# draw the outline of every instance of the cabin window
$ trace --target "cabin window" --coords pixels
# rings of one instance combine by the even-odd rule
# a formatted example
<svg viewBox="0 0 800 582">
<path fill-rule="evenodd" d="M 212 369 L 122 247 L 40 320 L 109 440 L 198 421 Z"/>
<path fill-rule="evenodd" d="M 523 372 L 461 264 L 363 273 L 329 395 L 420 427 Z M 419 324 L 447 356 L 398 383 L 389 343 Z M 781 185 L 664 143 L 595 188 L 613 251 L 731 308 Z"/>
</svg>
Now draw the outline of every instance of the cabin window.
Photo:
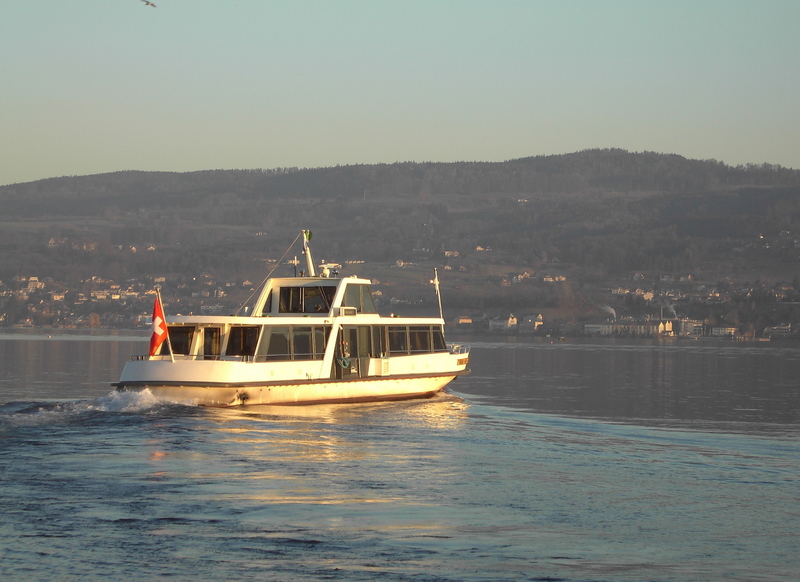
<svg viewBox="0 0 800 582">
<path fill-rule="evenodd" d="M 408 354 L 408 347 L 407 326 L 389 326 L 388 329 L 389 349 L 391 355 Z"/>
<path fill-rule="evenodd" d="M 314 327 L 313 337 L 314 341 L 313 351 L 314 355 L 314 359 L 323 359 L 327 340 L 331 329 L 329 325 L 325 327 Z"/>
<path fill-rule="evenodd" d="M 220 328 L 210 328 L 204 328 L 203 333 L 203 354 L 205 359 L 214 359 L 220 355 Z"/>
<path fill-rule="evenodd" d="M 337 287 L 333 286 L 321 286 L 320 289 L 325 301 L 326 307 L 326 311 L 329 311 L 331 305 L 332 306 Z"/>
<path fill-rule="evenodd" d="M 313 359 L 312 332 L 312 327 L 295 327 L 292 331 L 293 359 L 302 360 Z"/>
<path fill-rule="evenodd" d="M 282 287 L 279 291 L 279 313 L 303 313 L 302 302 L 302 287 Z"/>
<path fill-rule="evenodd" d="M 372 357 L 381 357 L 387 354 L 386 330 L 386 326 L 372 326 L 371 330 L 372 336 Z"/>
<path fill-rule="evenodd" d="M 168 326 L 169 339 L 169 343 L 174 354 L 189 354 L 190 352 L 195 329 L 193 326 Z M 169 347 L 165 341 L 162 345 L 162 354 L 169 354 Z"/>
<path fill-rule="evenodd" d="M 329 310 L 325 308 L 325 302 L 319 287 L 310 287 L 304 288 L 303 307 L 303 313 L 327 312 Z"/>
<path fill-rule="evenodd" d="M 230 329 L 226 355 L 233 356 L 254 356 L 259 334 L 260 328 L 256 326 L 235 326 Z"/>
<path fill-rule="evenodd" d="M 336 288 L 329 286 L 320 286 L 316 287 L 304 287 L 303 313 L 326 313 L 330 311 L 330 308 Z"/>
<path fill-rule="evenodd" d="M 268 295 L 267 299 L 261 313 L 262 316 L 271 314 L 272 308 L 272 292 L 270 291 Z"/>
<path fill-rule="evenodd" d="M 289 360 L 291 355 L 290 346 L 290 327 L 265 327 L 264 336 L 260 345 L 258 355 L 260 360 Z"/>
<path fill-rule="evenodd" d="M 437 326 L 388 326 L 388 342 L 390 355 L 401 355 L 427 353 L 447 351 L 442 328 Z M 373 343 L 375 338 L 383 335 L 378 331 L 381 326 L 375 326 L 373 330 Z M 374 344 L 377 353 L 378 344 Z"/>
<path fill-rule="evenodd" d="M 279 291 L 279 313 L 326 313 L 330 311 L 330 308 L 336 288 L 332 286 L 309 286 L 305 287 L 282 287 Z M 264 312 L 267 312 L 266 307 Z"/>
<path fill-rule="evenodd" d="M 374 302 L 370 289 L 368 285 L 348 284 L 345 290 L 345 295 L 342 302 L 342 306 L 349 307 L 355 307 L 359 313 L 377 313 L 377 309 Z"/>
<path fill-rule="evenodd" d="M 322 360 L 324 356 L 326 341 L 330 331 L 330 326 L 266 326 L 256 357 L 258 361 Z"/>
<path fill-rule="evenodd" d="M 409 326 L 409 337 L 410 353 L 427 353 L 431 352 L 431 347 L 430 326 Z"/>
<path fill-rule="evenodd" d="M 434 327 L 432 331 L 433 341 L 433 351 L 436 352 L 448 351 L 444 337 L 443 331 L 441 327 Z"/>
<path fill-rule="evenodd" d="M 376 313 L 378 312 L 369 286 L 365 285 L 361 285 L 361 313 Z"/>
<path fill-rule="evenodd" d="M 345 295 L 342 302 L 342 306 L 350 307 L 354 307 L 358 310 L 360 310 L 360 290 L 357 285 L 348 285 L 345 290 Z"/>
</svg>

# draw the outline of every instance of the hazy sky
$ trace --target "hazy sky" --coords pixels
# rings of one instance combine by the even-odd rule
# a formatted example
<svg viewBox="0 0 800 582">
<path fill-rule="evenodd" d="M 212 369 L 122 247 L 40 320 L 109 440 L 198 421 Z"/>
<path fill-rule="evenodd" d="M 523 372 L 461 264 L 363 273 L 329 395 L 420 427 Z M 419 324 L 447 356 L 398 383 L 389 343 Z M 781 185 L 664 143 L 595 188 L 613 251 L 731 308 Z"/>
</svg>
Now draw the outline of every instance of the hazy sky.
<svg viewBox="0 0 800 582">
<path fill-rule="evenodd" d="M 494 161 L 607 147 L 680 154 L 689 158 L 717 159 L 732 165 L 767 162 L 800 169 L 800 0 L 607 1 L 531 0 L 334 0 L 155 0 L 155 9 L 138 0 L 3 0 L 0 4 L 0 184 L 131 169 L 179 171 L 225 168 L 309 167 L 405 161 Z"/>
</svg>

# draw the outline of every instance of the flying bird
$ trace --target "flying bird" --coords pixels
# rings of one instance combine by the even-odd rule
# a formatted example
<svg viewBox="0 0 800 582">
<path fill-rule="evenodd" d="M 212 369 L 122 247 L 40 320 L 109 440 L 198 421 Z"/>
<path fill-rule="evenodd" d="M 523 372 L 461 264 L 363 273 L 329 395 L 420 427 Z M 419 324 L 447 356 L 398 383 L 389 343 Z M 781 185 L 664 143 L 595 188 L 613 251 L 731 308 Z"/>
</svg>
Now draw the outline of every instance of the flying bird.
<svg viewBox="0 0 800 582">
<path fill-rule="evenodd" d="M 154 3 L 147 0 L 140 0 L 146 4 L 146 6 L 150 6 L 154 8 L 158 7 L 154 4 Z"/>
</svg>

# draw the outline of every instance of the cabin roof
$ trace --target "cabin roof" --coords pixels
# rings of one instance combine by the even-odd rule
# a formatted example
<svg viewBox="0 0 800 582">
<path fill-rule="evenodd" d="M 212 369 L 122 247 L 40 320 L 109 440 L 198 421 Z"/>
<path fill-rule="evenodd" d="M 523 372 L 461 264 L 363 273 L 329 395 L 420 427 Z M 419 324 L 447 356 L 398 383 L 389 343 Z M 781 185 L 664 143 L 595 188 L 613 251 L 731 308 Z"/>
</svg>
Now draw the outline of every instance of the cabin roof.
<svg viewBox="0 0 800 582">
<path fill-rule="evenodd" d="M 270 278 L 267 283 L 268 286 L 274 287 L 289 287 L 312 286 L 319 286 L 336 287 L 343 283 L 371 284 L 371 280 L 354 276 L 343 278 L 319 277 L 297 277 Z"/>
</svg>

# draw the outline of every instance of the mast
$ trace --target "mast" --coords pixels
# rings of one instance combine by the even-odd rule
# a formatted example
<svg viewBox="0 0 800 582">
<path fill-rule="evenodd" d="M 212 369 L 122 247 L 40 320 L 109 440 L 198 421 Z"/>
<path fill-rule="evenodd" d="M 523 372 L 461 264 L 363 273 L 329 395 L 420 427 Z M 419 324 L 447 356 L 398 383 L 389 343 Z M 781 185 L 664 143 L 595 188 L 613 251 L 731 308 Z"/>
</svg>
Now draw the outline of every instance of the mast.
<svg viewBox="0 0 800 582">
<path fill-rule="evenodd" d="M 307 276 L 312 277 L 316 277 L 316 273 L 309 243 L 312 237 L 312 234 L 310 230 L 303 230 L 302 232 L 304 239 L 303 245 L 304 251 L 302 252 L 306 255 L 307 271 Z"/>
<path fill-rule="evenodd" d="M 441 319 L 443 319 L 443 315 L 442 304 L 439 285 L 438 270 L 437 268 L 434 268 L 434 277 L 433 282 L 438 301 L 439 313 Z"/>
</svg>

